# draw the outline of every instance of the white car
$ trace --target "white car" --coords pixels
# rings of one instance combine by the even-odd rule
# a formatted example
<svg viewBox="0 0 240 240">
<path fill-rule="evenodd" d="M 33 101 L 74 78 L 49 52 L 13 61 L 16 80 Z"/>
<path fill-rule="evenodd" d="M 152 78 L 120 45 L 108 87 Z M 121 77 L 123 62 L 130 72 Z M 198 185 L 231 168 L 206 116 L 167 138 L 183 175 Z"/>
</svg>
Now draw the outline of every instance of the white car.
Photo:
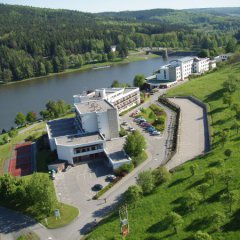
<svg viewBox="0 0 240 240">
<path fill-rule="evenodd" d="M 116 179 L 116 176 L 114 175 L 109 175 L 107 176 L 106 177 L 106 181 L 112 181 Z"/>
<path fill-rule="evenodd" d="M 159 135 L 162 134 L 158 131 L 154 131 L 150 134 L 153 135 Z"/>
</svg>

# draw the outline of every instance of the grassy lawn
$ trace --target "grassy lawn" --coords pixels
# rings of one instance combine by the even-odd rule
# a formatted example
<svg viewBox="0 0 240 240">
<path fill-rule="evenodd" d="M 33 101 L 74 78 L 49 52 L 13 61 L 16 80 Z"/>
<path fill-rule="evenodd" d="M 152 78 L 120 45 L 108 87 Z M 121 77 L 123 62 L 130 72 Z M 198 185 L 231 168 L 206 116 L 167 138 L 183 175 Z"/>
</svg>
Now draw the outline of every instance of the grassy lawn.
<svg viewBox="0 0 240 240">
<path fill-rule="evenodd" d="M 176 169 L 172 176 L 171 181 L 156 188 L 154 193 L 141 199 L 137 204 L 135 208 L 129 206 L 129 214 L 130 235 L 125 239 L 147 239 L 151 240 L 166 239 L 173 239 L 177 240 L 182 239 L 188 240 L 193 239 L 193 235 L 199 230 L 206 232 L 211 235 L 214 240 L 234 240 L 240 238 L 240 213 L 239 202 L 233 204 L 233 210 L 231 214 L 228 209 L 229 205 L 221 203 L 220 197 L 226 190 L 226 186 L 222 179 L 225 171 L 231 170 L 232 179 L 229 183 L 230 190 L 239 190 L 240 184 L 239 171 L 240 173 L 240 149 L 239 145 L 240 141 L 240 134 L 237 134 L 235 130 L 230 129 L 234 121 L 234 112 L 229 109 L 228 106 L 223 104 L 222 97 L 224 91 L 222 87 L 223 81 L 227 79 L 230 74 L 240 76 L 240 63 L 232 65 L 227 66 L 215 72 L 193 80 L 169 91 L 168 96 L 181 95 L 194 95 L 209 105 L 209 114 L 212 119 L 211 126 L 213 130 L 213 149 L 209 154 L 191 161 Z M 120 228 L 118 212 L 117 211 L 100 223 L 100 225 L 86 238 L 94 240 L 101 239 L 122 239 L 119 233 Z M 205 201 L 203 197 L 193 212 L 185 209 L 183 203 L 186 196 L 192 191 L 196 191 L 197 186 L 205 182 L 205 172 L 211 169 L 215 169 L 218 173 L 215 177 L 215 183 L 209 182 L 210 186 L 207 190 Z M 177 234 L 175 234 L 173 228 L 168 225 L 165 220 L 165 215 L 172 211 L 176 212 L 182 216 L 184 221 Z M 221 231 L 216 231 L 213 227 L 214 222 L 211 218 L 212 214 L 218 210 L 226 215 L 221 226 Z M 227 143 L 223 146 L 219 141 L 219 132 L 223 129 L 227 129 L 229 133 Z M 234 103 L 239 103 L 240 99 L 239 88 L 233 95 Z M 223 152 L 227 149 L 232 149 L 232 155 L 226 159 Z M 192 177 L 190 169 L 192 165 L 197 165 L 196 174 Z"/>
<path fill-rule="evenodd" d="M 59 211 L 60 209 L 61 218 L 56 219 L 54 215 L 51 216 L 47 218 L 47 222 L 43 216 L 42 217 L 40 220 L 40 224 L 41 223 L 48 228 L 53 229 L 62 227 L 72 222 L 79 214 L 79 210 L 76 208 L 72 206 L 62 203 L 60 203 L 60 206 Z"/>
</svg>

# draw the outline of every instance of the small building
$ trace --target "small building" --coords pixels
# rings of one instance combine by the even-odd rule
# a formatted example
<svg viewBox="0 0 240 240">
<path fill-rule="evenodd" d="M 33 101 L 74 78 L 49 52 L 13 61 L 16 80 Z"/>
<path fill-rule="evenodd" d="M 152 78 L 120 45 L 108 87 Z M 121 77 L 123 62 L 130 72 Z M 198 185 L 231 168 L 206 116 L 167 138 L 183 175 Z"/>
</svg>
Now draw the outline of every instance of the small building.
<svg viewBox="0 0 240 240">
<path fill-rule="evenodd" d="M 216 68 L 217 67 L 216 60 L 210 60 L 209 63 L 209 68 L 210 70 Z"/>
<path fill-rule="evenodd" d="M 48 164 L 48 171 L 55 171 L 56 173 L 58 172 L 62 172 L 65 168 L 66 161 L 65 161 L 57 160 L 59 161 L 55 161 L 53 162 Z"/>
</svg>

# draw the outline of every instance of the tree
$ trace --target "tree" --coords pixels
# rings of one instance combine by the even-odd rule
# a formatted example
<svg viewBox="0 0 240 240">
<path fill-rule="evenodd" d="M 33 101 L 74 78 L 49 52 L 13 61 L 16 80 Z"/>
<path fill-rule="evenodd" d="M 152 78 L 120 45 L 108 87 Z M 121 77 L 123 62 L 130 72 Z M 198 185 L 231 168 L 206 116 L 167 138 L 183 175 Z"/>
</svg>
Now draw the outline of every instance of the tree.
<svg viewBox="0 0 240 240">
<path fill-rule="evenodd" d="M 201 197 L 197 191 L 191 190 L 193 191 L 189 191 L 186 196 L 185 199 L 185 205 L 189 211 L 194 211 L 198 205 L 201 199 Z"/>
<path fill-rule="evenodd" d="M 26 122 L 26 118 L 23 113 L 19 112 L 19 114 L 18 112 L 15 118 L 15 124 L 19 126 L 23 126 Z"/>
<path fill-rule="evenodd" d="M 218 172 L 217 168 L 213 168 L 209 169 L 209 170 L 205 172 L 205 178 L 207 181 L 210 180 L 212 181 L 212 185 L 216 184 L 215 183 L 215 179 L 218 173 Z"/>
<path fill-rule="evenodd" d="M 139 174 L 137 180 L 137 184 L 142 188 L 143 194 L 149 194 L 153 191 L 155 184 L 154 185 L 155 181 L 154 176 L 153 177 L 152 171 L 148 170 L 145 171 L 140 173 Z"/>
<path fill-rule="evenodd" d="M 5 83 L 7 83 L 11 81 L 13 77 L 12 72 L 12 71 L 8 69 L 4 69 L 2 74 L 2 78 Z"/>
<path fill-rule="evenodd" d="M 155 184 L 158 185 L 159 185 L 166 182 L 170 181 L 171 177 L 171 173 L 164 167 L 162 166 L 153 171 L 153 173 L 155 177 L 154 176 L 155 180 Z"/>
<path fill-rule="evenodd" d="M 196 164 L 194 164 L 190 166 L 190 171 L 192 176 L 194 176 L 198 167 Z"/>
<path fill-rule="evenodd" d="M 167 215 L 166 219 L 170 226 L 172 226 L 174 230 L 174 233 L 177 234 L 178 230 L 183 223 L 184 222 L 182 216 L 178 214 L 175 212 L 171 212 Z"/>
<path fill-rule="evenodd" d="M 53 211 L 57 204 L 55 193 L 50 186 L 52 184 L 50 179 L 47 175 L 35 173 L 30 178 L 27 190 L 29 199 L 29 204 L 33 206 L 34 206 L 35 211 L 39 213 L 44 213 L 48 215 Z"/>
<path fill-rule="evenodd" d="M 136 185 L 132 185 L 134 186 L 130 186 L 126 192 L 124 194 L 124 201 L 129 204 L 134 204 L 135 207 L 135 203 L 142 197 L 143 192 L 140 186 Z"/>
<path fill-rule="evenodd" d="M 8 143 L 9 140 L 7 135 L 4 135 L 2 139 L 4 144 Z"/>
<path fill-rule="evenodd" d="M 137 74 L 134 78 L 133 84 L 135 87 L 139 87 L 140 88 L 144 85 L 145 81 L 145 76 L 141 74 Z"/>
<path fill-rule="evenodd" d="M 221 195 L 220 200 L 222 202 L 223 206 L 224 206 L 228 205 L 229 209 L 229 212 L 232 213 L 232 209 L 234 204 L 239 201 L 239 192 L 236 190 L 232 190 L 234 191 L 230 191 Z"/>
<path fill-rule="evenodd" d="M 16 129 L 12 129 L 11 132 L 10 130 L 8 134 L 10 138 L 16 137 L 18 133 L 18 130 Z"/>
<path fill-rule="evenodd" d="M 219 211 L 216 211 L 216 213 L 215 211 L 211 217 L 212 226 L 214 230 L 219 231 L 221 230 L 221 226 L 224 224 L 226 217 L 224 213 Z"/>
<path fill-rule="evenodd" d="M 235 121 L 233 125 L 232 124 L 231 129 L 236 131 L 236 135 L 237 134 L 239 133 L 240 125 L 239 121 Z"/>
<path fill-rule="evenodd" d="M 199 191 L 202 195 L 204 200 L 205 200 L 206 194 L 208 190 L 210 187 L 210 185 L 208 183 L 204 183 L 200 185 L 197 187 L 198 193 Z"/>
<path fill-rule="evenodd" d="M 223 145 L 221 146 L 224 146 L 228 139 L 228 133 L 224 130 L 222 130 L 219 135 L 221 144 Z"/>
<path fill-rule="evenodd" d="M 111 86 L 113 88 L 120 88 L 121 86 L 121 85 L 118 80 L 114 80 Z"/>
<path fill-rule="evenodd" d="M 128 155 L 129 154 L 132 157 L 136 157 L 142 153 L 146 147 L 146 141 L 143 135 L 138 131 L 134 131 L 133 133 L 127 136 L 124 146 L 124 149 Z"/>
<path fill-rule="evenodd" d="M 212 238 L 208 233 L 200 231 L 196 231 L 198 232 L 194 235 L 194 240 L 212 240 Z"/>
<path fill-rule="evenodd" d="M 237 43 L 236 39 L 232 38 L 227 42 L 225 49 L 227 53 L 231 52 L 231 53 L 235 52 Z"/>
<path fill-rule="evenodd" d="M 223 174 L 222 178 L 221 178 L 224 183 L 226 186 L 227 191 L 229 192 L 229 185 L 230 183 L 233 179 L 233 173 L 232 169 L 227 169 L 229 170 L 226 170 Z"/>
<path fill-rule="evenodd" d="M 232 95 L 231 97 L 230 93 L 226 92 L 228 93 L 224 93 L 223 96 L 223 104 L 225 104 L 229 106 L 229 108 L 232 104 Z"/>
<path fill-rule="evenodd" d="M 224 152 L 224 154 L 227 158 L 231 158 L 230 157 L 232 154 L 232 150 L 228 149 L 227 148 Z"/>
<path fill-rule="evenodd" d="M 36 121 L 36 113 L 32 111 L 31 111 L 27 113 L 26 119 L 28 122 L 32 122 Z"/>
</svg>

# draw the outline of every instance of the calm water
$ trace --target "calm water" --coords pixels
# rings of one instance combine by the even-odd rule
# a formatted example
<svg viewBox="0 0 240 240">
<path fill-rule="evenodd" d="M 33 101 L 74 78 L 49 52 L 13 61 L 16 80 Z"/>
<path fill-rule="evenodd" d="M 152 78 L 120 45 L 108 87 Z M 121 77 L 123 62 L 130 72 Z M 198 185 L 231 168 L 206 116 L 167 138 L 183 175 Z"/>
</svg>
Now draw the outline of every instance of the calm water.
<svg viewBox="0 0 240 240">
<path fill-rule="evenodd" d="M 43 109 L 44 109 L 46 103 L 50 100 L 55 100 L 62 99 L 71 104 L 73 101 L 72 95 L 80 93 L 85 90 L 89 90 L 101 87 L 109 87 L 115 79 L 119 81 L 119 82 L 132 84 L 134 76 L 137 74 L 151 75 L 155 70 L 166 63 L 161 57 L 144 61 L 135 62 L 121 65 L 117 65 L 110 68 L 71 73 L 59 76 L 45 78 L 23 82 L 6 86 L 0 86 L 0 132 L 4 127 L 7 131 L 11 126 L 14 126 L 14 119 L 17 112 L 22 112 L 25 114 L 29 111 L 34 111 L 37 113 Z M 168 61 L 172 60 L 173 58 L 168 58 Z"/>
</svg>

